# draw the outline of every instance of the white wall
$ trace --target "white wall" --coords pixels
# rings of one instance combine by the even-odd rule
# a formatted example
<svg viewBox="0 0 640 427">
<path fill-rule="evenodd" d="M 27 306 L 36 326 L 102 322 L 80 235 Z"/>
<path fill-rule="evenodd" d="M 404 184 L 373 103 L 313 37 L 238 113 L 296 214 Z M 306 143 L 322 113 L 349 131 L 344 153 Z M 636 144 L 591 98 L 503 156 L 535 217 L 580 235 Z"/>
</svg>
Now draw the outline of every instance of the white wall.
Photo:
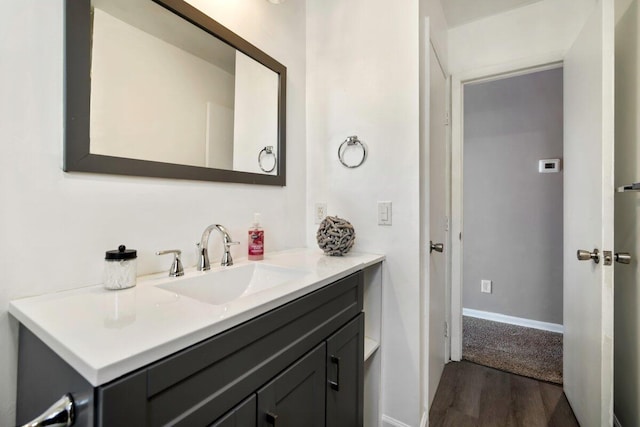
<svg viewBox="0 0 640 427">
<path fill-rule="evenodd" d="M 629 252 L 634 259 L 630 265 L 615 264 L 614 323 L 614 411 L 622 426 L 627 427 L 640 425 L 640 310 L 640 293 L 638 289 L 640 282 L 640 214 L 639 193 L 615 194 L 615 252 Z M 637 0 L 616 1 L 616 39 L 615 86 L 615 185 L 620 186 L 640 181 L 640 151 L 638 147 L 638 141 L 640 137 L 640 68 L 640 6 Z"/>
<path fill-rule="evenodd" d="M 307 5 L 307 83 L 308 185 L 307 206 L 312 207 L 315 202 L 327 202 L 329 215 L 336 214 L 351 221 L 356 231 L 355 251 L 386 253 L 387 259 L 383 271 L 382 390 L 382 411 L 384 415 L 412 426 L 417 426 L 421 416 L 420 359 L 421 340 L 420 333 L 419 218 L 419 9 L 418 0 L 400 0 L 392 3 L 381 0 L 308 0 Z M 341 142 L 349 135 L 357 135 L 367 145 L 369 152 L 367 161 L 359 168 L 347 169 L 339 163 L 336 151 Z M 393 202 L 392 226 L 377 226 L 377 201 Z M 316 226 L 309 214 L 307 225 L 309 246 L 315 246 Z"/>
<path fill-rule="evenodd" d="M 139 251 L 138 274 L 168 270 L 170 259 L 153 255 L 156 250 L 176 247 L 184 250 L 185 265 L 193 265 L 196 259 L 194 246 L 206 225 L 217 222 L 227 225 L 232 235 L 244 244 L 231 249 L 236 257 L 245 256 L 247 231 L 254 211 L 262 212 L 267 251 L 305 246 L 305 216 L 305 2 L 292 1 L 276 6 L 262 0 L 190 0 L 193 4 L 288 66 L 288 137 L 287 186 L 283 188 L 230 184 L 122 177 L 62 172 L 63 116 L 63 1 L 3 0 L 0 22 L 0 141 L 3 150 L 0 159 L 0 268 L 3 273 L 0 292 L 0 425 L 7 426 L 14 424 L 17 350 L 17 325 L 6 313 L 8 301 L 17 298 L 100 283 L 105 251 L 123 243 Z M 221 246 L 214 235 L 211 246 L 212 260 L 221 254 Z"/>
<path fill-rule="evenodd" d="M 563 173 L 538 173 L 539 159 L 563 158 L 563 72 L 562 67 L 538 72 L 464 86 L 464 183 L 463 206 L 464 212 L 463 307 L 556 324 L 563 324 Z M 481 293 L 480 284 L 483 279 L 493 281 L 492 293 Z"/>
<path fill-rule="evenodd" d="M 544 0 L 533 4 L 489 17 L 450 29 L 448 33 L 450 73 L 462 73 L 472 70 L 488 69 L 506 63 L 512 63 L 523 59 L 523 66 L 529 65 L 531 58 L 546 58 L 553 57 L 561 59 L 565 51 L 571 46 L 594 4 L 595 0 Z"/>
</svg>

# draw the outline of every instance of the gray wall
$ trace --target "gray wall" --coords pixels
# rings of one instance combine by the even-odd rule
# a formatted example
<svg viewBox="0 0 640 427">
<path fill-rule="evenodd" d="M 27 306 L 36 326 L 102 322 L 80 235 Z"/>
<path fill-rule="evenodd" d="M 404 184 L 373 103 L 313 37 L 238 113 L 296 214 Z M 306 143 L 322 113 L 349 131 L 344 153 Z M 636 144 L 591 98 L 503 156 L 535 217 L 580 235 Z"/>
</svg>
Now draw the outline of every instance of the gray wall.
<svg viewBox="0 0 640 427">
<path fill-rule="evenodd" d="M 614 277 L 614 412 L 623 427 L 640 426 L 640 366 L 638 362 L 640 354 L 640 293 L 638 289 L 640 282 L 640 266 L 637 260 L 640 253 L 640 194 L 636 193 L 615 194 L 615 215 L 614 219 L 615 233 L 615 251 L 630 253 L 634 259 L 631 265 L 615 264 Z M 631 2 L 618 2 L 626 6 L 615 11 L 619 19 L 616 25 L 615 45 L 615 185 L 619 186 L 640 180 L 640 152 L 638 148 L 640 107 L 640 68 L 640 4 L 635 0 Z"/>
<path fill-rule="evenodd" d="M 562 83 L 562 69 L 554 69 L 488 82 L 464 85 L 464 192 L 463 307 L 558 324 L 562 324 L 562 274 L 563 191 L 562 173 L 538 174 L 538 159 L 562 158 L 563 116 Z M 480 293 L 480 279 L 493 280 L 493 290 L 491 294 Z"/>
</svg>

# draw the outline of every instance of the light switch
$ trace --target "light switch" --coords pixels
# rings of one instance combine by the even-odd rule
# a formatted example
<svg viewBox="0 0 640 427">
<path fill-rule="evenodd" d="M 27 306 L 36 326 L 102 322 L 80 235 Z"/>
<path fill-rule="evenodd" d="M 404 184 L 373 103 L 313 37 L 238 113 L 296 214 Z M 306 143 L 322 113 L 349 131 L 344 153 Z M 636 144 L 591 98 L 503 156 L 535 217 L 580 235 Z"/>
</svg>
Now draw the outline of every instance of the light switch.
<svg viewBox="0 0 640 427">
<path fill-rule="evenodd" d="M 378 202 L 378 225 L 392 225 L 392 202 Z"/>
</svg>

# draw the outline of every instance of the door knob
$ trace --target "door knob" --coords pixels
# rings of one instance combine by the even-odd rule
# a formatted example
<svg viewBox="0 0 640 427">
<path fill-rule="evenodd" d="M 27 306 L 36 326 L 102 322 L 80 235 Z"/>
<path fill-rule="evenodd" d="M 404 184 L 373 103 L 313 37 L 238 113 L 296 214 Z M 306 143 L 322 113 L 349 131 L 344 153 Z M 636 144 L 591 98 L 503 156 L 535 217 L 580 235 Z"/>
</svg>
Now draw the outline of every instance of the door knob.
<svg viewBox="0 0 640 427">
<path fill-rule="evenodd" d="M 577 259 L 581 261 L 585 261 L 592 260 L 597 264 L 599 263 L 600 259 L 600 254 L 598 249 L 594 249 L 592 253 L 586 250 L 578 250 L 577 253 Z"/>
<path fill-rule="evenodd" d="M 623 264 L 630 264 L 632 258 L 630 254 L 628 253 L 620 252 L 622 253 L 615 253 L 615 254 L 614 258 L 616 262 Z"/>
<path fill-rule="evenodd" d="M 434 251 L 442 253 L 444 248 L 443 244 L 441 243 L 436 243 L 434 244 L 431 240 L 430 242 L 430 253 Z"/>
</svg>

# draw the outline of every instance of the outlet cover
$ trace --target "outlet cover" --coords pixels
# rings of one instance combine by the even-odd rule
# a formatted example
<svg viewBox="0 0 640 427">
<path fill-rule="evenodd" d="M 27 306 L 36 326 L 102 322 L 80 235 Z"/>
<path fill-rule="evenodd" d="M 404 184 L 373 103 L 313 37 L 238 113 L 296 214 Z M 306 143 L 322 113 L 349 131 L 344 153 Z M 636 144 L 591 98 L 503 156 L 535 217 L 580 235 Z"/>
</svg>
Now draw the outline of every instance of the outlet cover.
<svg viewBox="0 0 640 427">
<path fill-rule="evenodd" d="M 314 211 L 314 216 L 315 224 L 320 224 L 324 219 L 327 215 L 327 203 L 321 202 L 319 202 L 315 204 Z"/>
<path fill-rule="evenodd" d="M 481 292 L 484 293 L 492 293 L 492 281 L 490 280 L 481 280 Z"/>
</svg>

